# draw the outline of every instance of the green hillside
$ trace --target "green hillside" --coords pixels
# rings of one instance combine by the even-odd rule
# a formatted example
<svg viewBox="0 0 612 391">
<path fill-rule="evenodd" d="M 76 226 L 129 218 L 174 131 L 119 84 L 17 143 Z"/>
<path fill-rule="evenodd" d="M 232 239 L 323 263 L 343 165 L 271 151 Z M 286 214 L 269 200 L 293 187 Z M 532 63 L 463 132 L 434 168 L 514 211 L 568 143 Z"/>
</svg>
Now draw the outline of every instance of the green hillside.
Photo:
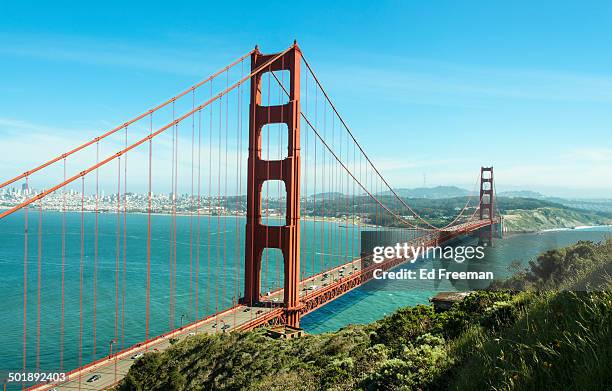
<svg viewBox="0 0 612 391">
<path fill-rule="evenodd" d="M 612 224 L 612 219 L 606 214 L 599 214 L 592 212 L 563 207 L 543 207 L 529 210 L 519 209 L 508 209 L 503 212 L 505 227 L 510 231 L 520 232 L 531 231 L 538 231 L 547 229 L 564 228 L 571 228 L 579 226 L 606 225 Z"/>
</svg>

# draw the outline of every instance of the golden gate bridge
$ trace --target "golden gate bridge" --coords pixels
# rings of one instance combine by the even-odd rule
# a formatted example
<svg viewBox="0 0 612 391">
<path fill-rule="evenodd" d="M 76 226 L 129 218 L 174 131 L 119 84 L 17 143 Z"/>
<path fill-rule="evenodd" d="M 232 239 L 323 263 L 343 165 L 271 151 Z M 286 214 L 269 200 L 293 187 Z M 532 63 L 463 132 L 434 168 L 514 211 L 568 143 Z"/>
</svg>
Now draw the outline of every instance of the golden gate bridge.
<svg viewBox="0 0 612 391">
<path fill-rule="evenodd" d="M 59 371 L 68 373 L 63 380 L 31 385 L 31 389 L 103 389 L 118 383 L 141 352 L 164 350 L 174 341 L 194 334 L 246 330 L 273 325 L 300 326 L 300 318 L 370 280 L 375 269 L 389 270 L 407 261 L 402 257 L 374 265 L 371 255 L 362 249 L 362 234 L 391 231 L 405 243 L 415 246 L 438 245 L 472 232 L 489 241 L 500 218 L 496 210 L 492 167 L 481 167 L 476 180 L 477 188 L 455 216 L 436 226 L 416 212 L 385 179 L 351 131 L 296 42 L 281 53 L 262 54 L 257 47 L 208 78 L 138 116 L 42 164 L 0 184 L 0 190 L 22 183 L 25 190 L 20 200 L 0 213 L 0 226 L 8 221 L 19 222 L 23 272 L 18 301 L 11 304 L 22 311 L 22 347 L 20 372 Z M 130 297 L 132 274 L 142 279 L 143 296 Z M 147 227 L 141 236 L 133 233 L 134 210 Z M 47 259 L 59 261 L 59 273 L 47 277 Z M 136 299 L 143 316 L 130 316 L 130 306 Z M 46 230 L 49 219 L 59 217 L 59 230 Z M 50 308 L 45 297 L 50 290 L 58 298 Z M 167 263 L 158 264 L 160 240 Z M 108 280 L 111 288 L 101 291 L 101 277 Z M 41 348 L 41 341 L 51 341 L 55 349 Z M 78 326 L 68 328 L 68 320 L 78 319 Z M 147 191 L 140 197 L 135 196 L 137 188 Z M 45 323 L 49 313 L 58 321 Z M 275 250 L 280 261 L 271 261 Z M 167 326 L 158 324 L 166 317 Z"/>
</svg>

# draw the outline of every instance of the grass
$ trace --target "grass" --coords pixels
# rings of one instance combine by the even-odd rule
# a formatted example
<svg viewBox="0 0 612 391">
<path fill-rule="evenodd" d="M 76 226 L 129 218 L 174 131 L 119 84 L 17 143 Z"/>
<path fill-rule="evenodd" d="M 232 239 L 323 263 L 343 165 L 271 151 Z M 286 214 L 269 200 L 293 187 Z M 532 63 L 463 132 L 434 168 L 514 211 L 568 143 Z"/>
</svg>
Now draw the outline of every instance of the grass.
<svg viewBox="0 0 612 391">
<path fill-rule="evenodd" d="M 595 293 L 566 291 L 528 294 L 531 305 L 524 310 L 516 323 L 498 333 L 487 333 L 475 326 L 450 345 L 450 354 L 456 357 L 458 364 L 445 376 L 451 380 L 448 389 L 464 390 L 469 389 L 526 390 L 558 389 L 575 390 L 606 390 L 612 387 L 610 368 L 612 361 L 612 294 L 609 290 Z"/>
</svg>

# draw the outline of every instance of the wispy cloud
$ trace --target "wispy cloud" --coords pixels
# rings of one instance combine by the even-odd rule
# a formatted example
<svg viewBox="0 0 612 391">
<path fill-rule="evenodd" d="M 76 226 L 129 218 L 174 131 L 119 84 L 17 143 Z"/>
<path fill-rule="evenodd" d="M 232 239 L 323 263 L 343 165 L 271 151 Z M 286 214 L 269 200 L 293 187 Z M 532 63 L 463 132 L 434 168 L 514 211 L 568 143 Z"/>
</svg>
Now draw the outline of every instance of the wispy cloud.
<svg viewBox="0 0 612 391">
<path fill-rule="evenodd" d="M 612 75 L 597 75 L 551 69 L 512 69 L 475 65 L 467 65 L 417 59 L 377 58 L 376 64 L 382 65 L 350 66 L 339 69 L 324 64 L 321 72 L 326 80 L 333 80 L 345 90 L 358 91 L 361 95 L 375 96 L 379 99 L 388 99 L 417 104 L 428 104 L 442 106 L 450 105 L 464 107 L 481 106 L 491 99 L 505 99 L 525 101 L 582 102 L 612 103 Z"/>
<path fill-rule="evenodd" d="M 27 57 L 43 60 L 79 63 L 98 66 L 111 67 L 120 67 L 168 73 L 188 75 L 202 75 L 203 70 L 207 70 L 214 50 L 207 50 L 206 55 L 188 48 L 189 41 L 182 41 L 174 42 L 178 47 L 171 45 L 154 45 L 150 42 L 140 42 L 97 38 L 82 36 L 54 35 L 12 34 L 3 33 L 0 37 L 0 56 L 19 57 Z M 224 62 L 229 52 L 235 52 L 231 47 L 224 46 Z M 222 43 L 212 40 L 205 46 L 210 47 L 220 46 Z M 234 54 L 240 55 L 237 49 Z"/>
<path fill-rule="evenodd" d="M 0 118 L 0 129 L 3 151 L 0 155 L 0 182 L 16 176 L 68 151 L 100 134 L 99 129 L 79 130 L 54 128 L 25 121 L 6 118 Z M 198 162 L 198 149 L 196 144 L 192 146 L 190 134 L 184 134 L 179 140 L 179 156 L 174 159 L 170 132 L 159 134 L 153 141 L 153 188 L 155 192 L 170 192 L 174 163 L 178 164 L 177 186 L 180 192 L 189 192 L 192 181 L 191 175 L 195 176 L 194 181 L 197 182 Z M 238 152 L 233 141 L 228 142 L 227 151 L 219 146 L 218 140 L 214 140 L 212 149 L 207 141 L 203 141 L 200 147 L 202 188 L 208 192 L 208 177 L 228 174 L 228 181 L 219 182 L 215 179 L 212 185 L 214 194 L 225 192 L 227 186 L 228 194 L 236 194 L 236 175 L 239 171 L 238 159 L 242 160 L 242 170 L 245 175 L 247 154 L 246 150 Z M 100 187 L 108 192 L 116 191 L 118 178 L 123 181 L 126 159 L 128 168 L 128 191 L 145 192 L 148 186 L 149 154 L 148 142 L 131 150 L 120 159 L 114 159 L 98 170 Z M 66 161 L 66 173 L 68 178 L 94 165 L 99 161 L 113 156 L 125 147 L 124 133 L 120 132 L 101 141 L 99 145 L 92 145 L 70 156 Z M 35 189 L 47 188 L 64 180 L 63 164 L 61 161 L 30 176 L 30 185 Z M 132 127 L 133 134 L 128 143 L 138 140 L 148 134 L 148 129 L 139 129 Z M 90 190 L 95 176 L 95 170 L 85 178 Z M 68 186 L 78 190 L 80 185 L 78 181 Z M 193 146 L 194 155 L 190 154 Z"/>
<path fill-rule="evenodd" d="M 577 161 L 581 161 L 587 163 L 591 162 L 595 163 L 608 162 L 612 162 L 612 148 L 592 147 L 594 148 L 580 148 L 565 152 L 560 157 L 565 160 Z"/>
<path fill-rule="evenodd" d="M 446 167 L 459 164 L 464 164 L 469 162 L 473 162 L 473 159 L 465 158 L 455 158 L 451 159 L 449 158 L 423 159 L 414 159 L 399 158 L 401 159 L 384 157 L 382 158 L 376 158 L 375 163 L 376 167 L 381 171 L 389 173 L 396 171 L 402 171 L 410 169 L 429 169 L 437 167 Z"/>
</svg>

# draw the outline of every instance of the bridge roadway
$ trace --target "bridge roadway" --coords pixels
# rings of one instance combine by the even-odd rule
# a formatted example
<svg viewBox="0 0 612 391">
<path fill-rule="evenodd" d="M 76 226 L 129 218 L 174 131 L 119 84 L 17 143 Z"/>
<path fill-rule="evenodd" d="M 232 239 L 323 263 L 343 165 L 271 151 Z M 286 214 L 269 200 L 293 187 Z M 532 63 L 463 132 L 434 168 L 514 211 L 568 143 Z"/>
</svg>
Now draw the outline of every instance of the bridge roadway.
<svg viewBox="0 0 612 391">
<path fill-rule="evenodd" d="M 283 290 L 279 289 L 263 297 L 261 306 L 250 307 L 242 305 L 235 306 L 220 313 L 186 325 L 183 327 L 131 347 L 67 373 L 67 380 L 61 383 L 38 384 L 27 389 L 32 391 L 55 390 L 82 390 L 86 391 L 107 389 L 117 384 L 127 373 L 139 354 L 154 351 L 161 351 L 171 346 L 170 339 L 181 340 L 200 333 L 214 334 L 236 330 L 248 330 L 271 323 L 281 318 L 283 309 L 279 305 L 283 297 Z M 363 259 L 357 259 L 332 269 L 307 278 L 300 283 L 300 296 L 304 306 L 300 314 L 304 315 L 327 303 L 371 279 L 373 270 L 377 268 L 390 269 L 409 260 L 409 259 L 390 260 L 379 264 L 365 263 Z M 488 220 L 459 224 L 441 232 L 433 232 L 409 241 L 409 245 L 419 246 L 429 246 L 439 244 L 458 236 L 465 234 L 491 224 Z M 97 380 L 90 382 L 86 381 L 96 375 L 100 376 Z"/>
</svg>

